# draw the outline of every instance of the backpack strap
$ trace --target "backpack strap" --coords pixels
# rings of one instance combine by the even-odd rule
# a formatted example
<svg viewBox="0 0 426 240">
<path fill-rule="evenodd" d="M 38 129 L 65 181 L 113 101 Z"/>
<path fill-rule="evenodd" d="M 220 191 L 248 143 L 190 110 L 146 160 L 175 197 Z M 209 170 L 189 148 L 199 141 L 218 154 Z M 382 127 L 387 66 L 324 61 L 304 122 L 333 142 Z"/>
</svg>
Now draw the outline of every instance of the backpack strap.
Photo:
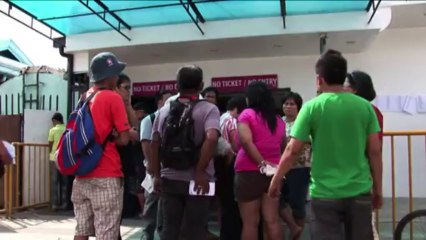
<svg viewBox="0 0 426 240">
<path fill-rule="evenodd" d="M 87 97 L 87 92 L 84 93 L 80 99 L 79 103 L 78 104 L 78 108 L 80 108 L 85 104 L 89 103 L 95 96 L 97 93 L 103 90 L 106 90 L 106 88 L 97 88 L 96 90 Z M 109 142 L 107 141 L 112 141 L 112 137 L 113 131 L 112 129 L 111 131 L 107 136 L 103 142 L 102 145 L 102 149 L 105 149 L 106 145 Z M 92 116 L 91 110 L 89 106 L 88 107 L 87 109 L 90 116 Z M 90 144 L 87 145 L 90 146 Z"/>
<path fill-rule="evenodd" d="M 87 97 L 87 91 L 83 94 L 81 96 L 77 105 L 77 108 L 81 108 L 84 104 L 90 102 L 94 97 L 97 93 L 103 90 L 106 90 L 106 88 L 97 88 L 94 92 L 89 95 L 89 97 Z"/>
<path fill-rule="evenodd" d="M 105 149 L 106 145 L 109 141 L 112 141 L 112 135 L 113 131 L 111 131 L 105 139 L 103 143 L 102 144 L 102 149 Z"/>
<path fill-rule="evenodd" d="M 205 99 L 198 99 L 194 101 L 192 101 L 190 102 L 191 106 L 189 111 L 188 113 L 191 118 L 192 118 L 192 114 L 193 110 L 198 103 L 208 101 Z M 196 145 L 197 150 L 201 150 L 201 148 L 203 144 L 205 137 L 206 134 L 204 132 L 203 137 L 203 139 L 199 145 L 198 146 Z"/>
<path fill-rule="evenodd" d="M 190 101 L 189 105 L 190 103 L 190 109 L 188 114 L 191 114 L 190 117 L 192 117 L 192 114 L 194 108 L 198 103 L 206 101 L 205 99 L 196 99 L 198 100 Z"/>
<path fill-rule="evenodd" d="M 79 157 L 87 152 L 89 148 L 90 148 L 94 145 L 95 141 L 95 139 L 90 139 L 89 141 L 83 149 L 78 153 L 77 154 L 78 158 Z M 107 136 L 102 144 L 102 150 L 104 150 L 109 140 L 110 142 L 112 135 L 112 130 L 111 133 Z"/>
<path fill-rule="evenodd" d="M 149 116 L 151 121 L 152 126 L 155 120 L 155 113 L 151 113 Z"/>
</svg>

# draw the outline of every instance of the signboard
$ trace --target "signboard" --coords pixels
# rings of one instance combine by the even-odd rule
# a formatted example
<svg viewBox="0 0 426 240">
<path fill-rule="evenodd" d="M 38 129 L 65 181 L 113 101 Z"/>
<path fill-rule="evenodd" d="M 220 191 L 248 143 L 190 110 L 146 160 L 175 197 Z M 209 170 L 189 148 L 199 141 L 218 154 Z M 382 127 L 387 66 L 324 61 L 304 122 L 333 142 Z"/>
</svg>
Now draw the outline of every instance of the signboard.
<svg viewBox="0 0 426 240">
<path fill-rule="evenodd" d="M 220 77 L 212 78 L 212 87 L 214 87 L 221 93 L 225 93 L 244 92 L 246 88 L 251 82 L 255 81 L 259 81 L 263 82 L 268 85 L 272 89 L 278 89 L 278 74 L 270 74 L 268 75 L 243 76 L 227 77 Z"/>
<path fill-rule="evenodd" d="M 133 83 L 133 95 L 136 96 L 147 97 L 154 96 L 158 91 L 163 90 L 167 90 L 173 92 L 177 92 L 177 82 L 175 81 L 159 81 L 155 82 L 149 82 Z"/>
<path fill-rule="evenodd" d="M 259 81 L 263 82 L 268 85 L 272 89 L 278 89 L 278 74 L 270 74 L 268 75 L 241 76 L 227 77 L 218 77 L 212 78 L 211 86 L 216 88 L 221 93 L 227 93 L 244 92 L 246 88 L 251 82 L 255 81 Z M 145 82 L 133 83 L 133 95 L 143 97 L 150 97 L 155 95 L 158 91 L 162 90 L 167 90 L 173 92 L 177 92 L 177 81 L 157 81 L 155 82 Z"/>
</svg>

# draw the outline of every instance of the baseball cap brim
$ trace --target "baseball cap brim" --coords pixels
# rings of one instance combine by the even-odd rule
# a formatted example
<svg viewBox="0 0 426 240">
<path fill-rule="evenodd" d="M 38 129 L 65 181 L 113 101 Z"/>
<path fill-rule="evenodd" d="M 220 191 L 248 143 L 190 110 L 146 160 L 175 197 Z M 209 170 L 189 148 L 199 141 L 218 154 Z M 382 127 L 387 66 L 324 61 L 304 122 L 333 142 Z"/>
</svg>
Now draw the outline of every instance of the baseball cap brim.
<svg viewBox="0 0 426 240">
<path fill-rule="evenodd" d="M 125 68 L 127 64 L 123 62 L 116 62 L 119 64 L 117 64 L 113 67 L 111 67 L 105 70 L 102 74 L 92 75 L 93 76 L 91 78 L 92 82 L 97 82 L 113 76 L 118 76 Z"/>
</svg>

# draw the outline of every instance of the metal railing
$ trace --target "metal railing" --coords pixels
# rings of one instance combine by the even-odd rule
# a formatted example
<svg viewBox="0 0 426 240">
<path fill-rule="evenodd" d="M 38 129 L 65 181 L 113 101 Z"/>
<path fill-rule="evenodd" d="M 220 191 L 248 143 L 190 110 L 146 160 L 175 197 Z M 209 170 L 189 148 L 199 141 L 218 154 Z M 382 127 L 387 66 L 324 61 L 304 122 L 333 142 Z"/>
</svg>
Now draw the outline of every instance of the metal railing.
<svg viewBox="0 0 426 240">
<path fill-rule="evenodd" d="M 6 166 L 6 170 L 4 178 L 4 201 L 6 217 L 11 217 L 13 211 L 46 206 L 50 206 L 50 192 L 49 147 L 47 144 L 14 143 L 16 154 L 16 164 Z"/>
<path fill-rule="evenodd" d="M 415 137 L 418 141 L 422 137 L 424 142 L 423 150 L 426 154 L 426 131 L 389 131 L 384 133 L 384 143 L 387 143 L 390 149 L 384 153 L 383 162 L 388 161 L 389 159 L 385 158 L 385 154 L 390 154 L 390 164 L 391 206 L 392 221 L 391 226 L 392 233 L 394 232 L 397 224 L 402 217 L 414 210 L 413 174 L 413 143 Z M 401 167 L 401 163 L 403 163 L 405 157 L 401 156 L 401 150 L 405 150 L 405 148 L 401 142 L 401 140 L 405 141 L 406 147 L 406 157 L 408 169 L 408 211 L 401 213 L 402 207 L 397 208 L 398 195 L 396 189 L 396 185 L 397 172 L 401 174 L 405 169 Z M 376 226 L 378 227 L 380 223 L 380 211 L 375 213 L 376 219 Z M 411 224 L 410 229 L 410 240 L 413 240 L 413 228 Z M 398 148 L 396 148 L 396 142 L 398 142 Z M 405 151 L 403 151 L 402 155 L 405 155 Z M 426 159 L 421 160 L 426 163 Z M 388 184 L 384 181 L 383 185 Z M 398 209 L 400 213 L 398 217 Z"/>
</svg>

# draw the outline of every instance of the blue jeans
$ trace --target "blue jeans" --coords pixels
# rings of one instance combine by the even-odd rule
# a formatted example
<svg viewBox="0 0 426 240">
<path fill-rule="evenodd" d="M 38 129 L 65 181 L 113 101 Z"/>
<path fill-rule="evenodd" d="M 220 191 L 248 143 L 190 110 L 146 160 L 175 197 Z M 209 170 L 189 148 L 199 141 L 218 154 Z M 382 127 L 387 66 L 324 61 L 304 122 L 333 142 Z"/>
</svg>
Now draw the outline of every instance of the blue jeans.
<svg viewBox="0 0 426 240">
<path fill-rule="evenodd" d="M 68 204 L 69 206 L 68 195 L 68 187 L 67 189 L 68 183 L 68 177 L 61 174 L 57 169 L 55 162 L 51 161 L 50 164 L 50 170 L 51 192 L 51 203 L 52 207 L 60 207 L 65 208 Z"/>
</svg>

